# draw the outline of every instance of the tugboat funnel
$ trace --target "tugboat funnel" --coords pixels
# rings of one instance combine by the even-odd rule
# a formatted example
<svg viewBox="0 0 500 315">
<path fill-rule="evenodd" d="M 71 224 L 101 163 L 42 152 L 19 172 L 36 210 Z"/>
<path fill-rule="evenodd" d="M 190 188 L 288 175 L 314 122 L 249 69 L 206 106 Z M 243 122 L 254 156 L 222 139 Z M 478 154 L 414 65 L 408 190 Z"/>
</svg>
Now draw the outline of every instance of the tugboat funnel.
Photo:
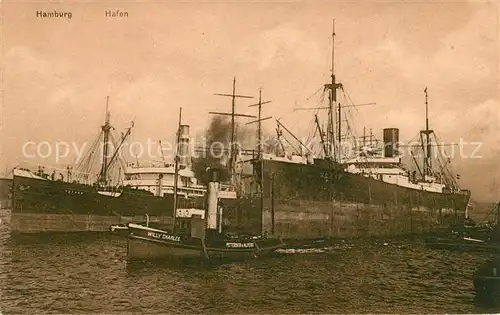
<svg viewBox="0 0 500 315">
<path fill-rule="evenodd" d="M 218 212 L 218 203 L 219 179 L 219 174 L 218 170 L 214 169 L 208 169 L 209 175 L 209 180 L 207 190 L 207 194 L 208 198 L 207 203 L 207 228 L 213 230 L 217 230 Z"/>
<path fill-rule="evenodd" d="M 181 167 L 186 167 L 191 168 L 191 164 L 190 145 L 190 126 L 188 125 L 181 125 L 180 128 L 179 133 L 180 131 L 179 138 L 178 146 L 179 158 L 180 158 L 179 162 Z"/>
</svg>

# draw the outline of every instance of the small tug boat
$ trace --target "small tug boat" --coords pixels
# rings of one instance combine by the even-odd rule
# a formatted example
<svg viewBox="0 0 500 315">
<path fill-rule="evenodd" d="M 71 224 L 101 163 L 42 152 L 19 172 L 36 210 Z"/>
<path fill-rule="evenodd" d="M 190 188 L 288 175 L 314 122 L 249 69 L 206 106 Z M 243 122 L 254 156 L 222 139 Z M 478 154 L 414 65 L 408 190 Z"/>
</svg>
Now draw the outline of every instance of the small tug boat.
<svg viewBox="0 0 500 315">
<path fill-rule="evenodd" d="M 497 217 L 496 223 L 489 224 L 482 226 L 465 227 L 461 229 L 457 229 L 450 232 L 446 235 L 429 237 L 425 239 L 426 247 L 433 249 L 441 249 L 455 251 L 485 252 L 494 253 L 500 253 L 500 203 L 496 203 Z"/>
<path fill-rule="evenodd" d="M 483 264 L 474 274 L 474 287 L 476 295 L 476 301 L 480 303 L 495 306 L 500 306 L 500 258 L 496 258 L 488 261 Z"/>
<path fill-rule="evenodd" d="M 110 231 L 113 232 L 128 231 L 128 227 L 127 224 L 117 224 L 115 225 L 111 225 L 110 227 Z"/>
<path fill-rule="evenodd" d="M 430 237 L 425 240 L 427 247 L 431 249 L 437 249 L 453 251 L 473 252 L 477 252 L 500 253 L 500 242 L 496 240 L 493 240 L 487 237 L 483 238 L 475 238 L 457 234 L 446 237 Z"/>
<path fill-rule="evenodd" d="M 153 260 L 171 258 L 201 259 L 211 261 L 220 261 L 250 259 L 269 254 L 285 246 L 281 239 L 250 235 L 225 235 L 223 228 L 223 209 L 218 200 L 218 194 L 219 182 L 217 169 L 210 169 L 210 180 L 208 184 L 208 194 L 207 211 L 199 209 L 176 209 L 174 216 L 174 229 L 169 229 L 132 223 L 128 223 L 128 258 L 134 260 Z"/>
</svg>

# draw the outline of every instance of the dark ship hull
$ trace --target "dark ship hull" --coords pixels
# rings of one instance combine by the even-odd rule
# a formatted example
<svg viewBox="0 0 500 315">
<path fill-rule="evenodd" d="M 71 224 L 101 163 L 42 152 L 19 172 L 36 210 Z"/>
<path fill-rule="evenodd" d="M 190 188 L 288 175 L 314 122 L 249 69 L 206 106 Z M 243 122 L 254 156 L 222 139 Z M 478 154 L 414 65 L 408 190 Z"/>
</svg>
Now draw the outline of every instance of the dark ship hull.
<svg viewBox="0 0 500 315">
<path fill-rule="evenodd" d="M 10 194 L 12 183 L 12 179 L 8 178 L 0 178 L 0 209 L 4 209 L 12 207 L 11 206 L 11 199 Z"/>
<path fill-rule="evenodd" d="M 261 211 L 261 197 L 248 184 L 238 200 L 224 200 L 225 214 L 235 230 L 262 234 L 277 235 L 285 239 L 309 239 L 329 237 L 348 237 L 389 236 L 426 233 L 462 224 L 471 194 L 467 191 L 456 193 L 438 193 L 412 189 L 349 173 L 327 166 L 297 164 L 263 160 L 264 190 Z M 170 223 L 173 212 L 173 195 L 159 197 L 145 191 L 125 187 L 119 196 L 115 197 L 101 194 L 92 186 L 14 176 L 13 207 L 11 217 L 11 231 L 22 233 L 52 231 L 107 231 L 111 225 L 143 221 L 147 212 L 152 222 Z M 179 208 L 203 208 L 205 198 L 179 199 Z M 259 173 L 261 163 L 257 163 L 255 168 Z"/>
<path fill-rule="evenodd" d="M 14 176 L 12 197 L 11 232 L 18 233 L 61 232 L 84 232 L 89 231 L 96 232 L 109 231 L 112 225 L 121 225 L 133 222 L 141 222 L 145 220 L 145 213 L 149 216 L 150 221 L 168 225 L 172 223 L 173 207 L 173 194 L 167 194 L 162 197 L 157 196 L 147 191 L 124 187 L 119 196 L 103 195 L 94 186 L 60 181 L 44 180 L 20 176 Z M 255 205 L 247 205 L 249 200 L 222 199 L 225 206 L 227 216 L 231 219 L 232 230 L 245 232 L 249 230 L 260 230 L 260 214 L 255 212 Z M 204 197 L 186 198 L 179 196 L 178 201 L 178 208 L 204 208 L 206 202 Z"/>
<path fill-rule="evenodd" d="M 71 231 L 107 231 L 112 224 L 121 224 L 132 222 L 143 221 L 146 213 L 150 216 L 152 221 L 162 221 L 168 224 L 173 212 L 173 195 L 166 195 L 162 197 L 155 196 L 150 192 L 124 187 L 119 196 L 106 195 L 99 193 L 95 187 L 87 185 L 60 181 L 42 180 L 18 176 L 14 177 L 12 200 L 13 206 L 11 217 L 11 231 L 16 232 Z M 194 199 L 179 198 L 179 207 L 196 207 L 203 204 L 202 198 Z"/>
<path fill-rule="evenodd" d="M 465 213 L 470 197 L 470 191 L 436 193 L 403 187 L 360 175 L 348 173 L 333 165 L 299 164 L 268 160 L 254 164 L 256 174 L 263 174 L 263 192 L 262 233 L 269 233 L 287 239 L 308 239 L 328 237 L 346 237 L 391 236 L 427 233 L 457 225 L 463 224 Z M 246 184 L 248 197 L 256 204 L 261 199 Z"/>
</svg>

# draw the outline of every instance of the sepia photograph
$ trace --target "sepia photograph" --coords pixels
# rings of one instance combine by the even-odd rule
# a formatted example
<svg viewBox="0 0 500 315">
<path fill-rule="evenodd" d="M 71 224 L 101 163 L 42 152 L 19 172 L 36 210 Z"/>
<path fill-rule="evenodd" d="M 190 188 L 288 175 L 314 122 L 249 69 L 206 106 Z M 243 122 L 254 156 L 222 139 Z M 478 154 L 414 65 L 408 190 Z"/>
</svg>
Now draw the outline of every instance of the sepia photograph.
<svg viewBox="0 0 500 315">
<path fill-rule="evenodd" d="M 500 2 L 475 0 L 403 1 L 249 0 L 243 1 L 1 0 L 0 153 L 0 314 L 489 314 L 500 313 Z"/>
</svg>

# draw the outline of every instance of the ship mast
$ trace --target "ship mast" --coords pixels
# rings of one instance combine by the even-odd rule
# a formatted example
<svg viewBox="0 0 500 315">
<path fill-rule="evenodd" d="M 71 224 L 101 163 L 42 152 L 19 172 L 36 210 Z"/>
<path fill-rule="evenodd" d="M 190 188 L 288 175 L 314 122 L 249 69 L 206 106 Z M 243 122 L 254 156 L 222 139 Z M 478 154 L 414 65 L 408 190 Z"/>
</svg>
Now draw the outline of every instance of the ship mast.
<svg viewBox="0 0 500 315">
<path fill-rule="evenodd" d="M 108 147 L 110 131 L 113 128 L 110 124 L 110 113 L 108 109 L 109 99 L 108 95 L 106 99 L 106 104 L 105 123 L 101 127 L 103 134 L 103 160 L 98 183 L 106 186 L 107 182 L 108 160 L 109 147 Z"/>
<path fill-rule="evenodd" d="M 214 95 L 221 96 L 232 97 L 232 109 L 231 113 L 209 112 L 209 114 L 226 115 L 231 116 L 231 129 L 230 156 L 229 165 L 231 176 L 232 184 L 235 185 L 234 175 L 235 177 L 235 162 L 237 154 L 237 150 L 236 145 L 234 142 L 235 136 L 235 117 L 245 117 L 256 118 L 255 116 L 249 115 L 239 114 L 235 114 L 235 98 L 253 98 L 252 96 L 238 95 L 236 94 L 236 90 L 235 86 L 236 80 L 234 76 L 233 83 L 232 94 L 214 93 Z"/>
<path fill-rule="evenodd" d="M 431 168 L 431 147 L 432 145 L 430 139 L 430 135 L 434 131 L 429 129 L 428 106 L 428 99 L 427 86 L 424 90 L 425 96 L 425 120 L 426 124 L 425 127 L 426 129 L 421 131 L 420 133 L 422 145 L 425 152 L 423 160 L 423 169 L 424 181 L 426 175 L 432 175 Z M 424 135 L 425 137 L 425 142 L 424 139 Z"/>
<path fill-rule="evenodd" d="M 267 120 L 273 118 L 271 117 L 262 118 L 261 113 L 262 115 L 262 105 L 272 102 L 270 101 L 262 101 L 262 90 L 260 87 L 259 92 L 259 100 L 257 104 L 248 105 L 252 107 L 258 106 L 258 119 L 254 121 L 247 123 L 247 125 L 252 124 L 257 122 L 258 124 L 257 137 L 258 141 L 257 146 L 257 159 L 260 164 L 260 174 L 258 174 L 257 178 L 260 178 L 260 183 L 261 205 L 261 209 L 263 209 L 263 190 L 264 192 L 263 185 L 264 180 L 263 163 L 262 137 L 262 132 L 261 123 L 263 120 Z"/>
<path fill-rule="evenodd" d="M 335 75 L 335 57 L 334 59 L 335 53 L 335 20 L 333 20 L 332 25 L 332 41 L 331 76 L 331 80 L 332 88 L 330 89 L 329 100 L 329 113 L 330 133 L 329 137 L 331 142 L 330 145 L 331 150 L 331 154 L 333 154 L 334 161 L 336 161 L 336 150 L 334 128 L 335 124 L 334 119 L 334 102 L 336 102 L 336 90 L 334 86 L 336 80 Z"/>
<path fill-rule="evenodd" d="M 337 157 L 335 139 L 335 129 L 334 114 L 336 111 L 337 101 L 337 97 L 336 93 L 337 89 L 342 88 L 342 84 L 336 82 L 335 71 L 335 61 L 334 57 L 335 49 L 335 20 L 333 20 L 332 35 L 332 41 L 331 80 L 331 84 L 325 84 L 325 90 L 327 89 L 330 91 L 329 96 L 329 112 L 328 129 L 327 127 L 329 133 L 328 138 L 330 141 L 330 147 L 333 152 L 330 157 L 333 157 L 334 161 L 340 161 L 340 153 L 338 159 Z M 340 131 L 340 106 L 339 108 L 339 133 Z M 340 148 L 340 142 L 341 138 L 340 133 L 338 138 L 339 144 L 339 150 Z"/>
<path fill-rule="evenodd" d="M 428 173 L 430 176 L 431 164 L 431 148 L 429 128 L 428 108 L 428 99 L 427 86 L 424 91 L 425 91 L 425 95 L 426 115 L 426 133 L 427 153 L 427 159 Z"/>
<path fill-rule="evenodd" d="M 174 202 L 173 209 L 173 228 L 175 232 L 176 215 L 177 213 L 178 195 L 177 195 L 179 168 L 179 146 L 181 129 L 182 113 L 182 106 L 179 110 L 179 115 L 178 126 L 176 134 L 176 152 L 174 160 L 175 160 L 174 181 L 174 185 L 173 204 Z"/>
<path fill-rule="evenodd" d="M 338 158 L 337 162 L 340 163 L 342 163 L 342 134 L 341 125 L 342 127 L 341 109 L 342 107 L 340 103 L 338 105 L 338 141 L 337 139 L 338 147 Z"/>
<path fill-rule="evenodd" d="M 258 159 L 262 159 L 262 133 L 261 122 L 265 120 L 271 119 L 272 117 L 261 118 L 262 109 L 262 105 L 272 102 L 270 101 L 262 101 L 262 90 L 260 87 L 259 92 L 259 99 L 258 103 L 247 106 L 249 107 L 253 107 L 258 106 L 258 119 L 247 123 L 246 125 L 252 124 L 257 122 L 258 123 L 257 134 L 257 139 L 258 143 L 257 148 L 257 157 Z"/>
</svg>

